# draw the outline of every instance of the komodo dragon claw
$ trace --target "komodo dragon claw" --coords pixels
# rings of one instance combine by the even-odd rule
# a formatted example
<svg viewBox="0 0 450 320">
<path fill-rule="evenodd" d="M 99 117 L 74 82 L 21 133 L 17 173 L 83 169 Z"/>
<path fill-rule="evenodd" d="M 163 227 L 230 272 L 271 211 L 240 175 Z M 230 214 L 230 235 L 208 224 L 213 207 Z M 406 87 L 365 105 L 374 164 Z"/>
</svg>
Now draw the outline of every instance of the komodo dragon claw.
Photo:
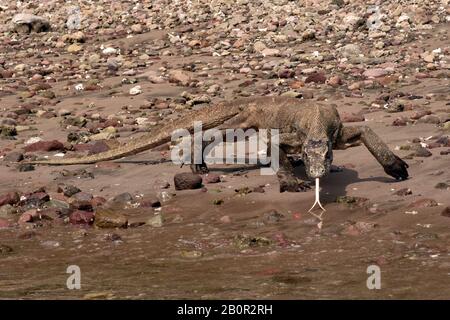
<svg viewBox="0 0 450 320">
<path fill-rule="evenodd" d="M 385 172 L 389 175 L 393 177 L 397 180 L 406 180 L 408 177 L 408 173 L 407 168 L 409 167 L 408 164 L 401 159 L 397 156 L 395 156 L 395 161 L 391 165 L 384 167 Z"/>
</svg>

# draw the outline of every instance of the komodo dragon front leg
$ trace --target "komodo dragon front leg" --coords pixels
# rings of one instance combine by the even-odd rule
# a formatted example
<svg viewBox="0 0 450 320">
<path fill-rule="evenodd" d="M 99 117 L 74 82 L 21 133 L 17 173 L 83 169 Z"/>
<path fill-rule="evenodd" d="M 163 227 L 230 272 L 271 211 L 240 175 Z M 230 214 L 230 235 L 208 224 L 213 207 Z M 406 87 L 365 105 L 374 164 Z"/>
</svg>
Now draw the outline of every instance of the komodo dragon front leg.
<svg viewBox="0 0 450 320">
<path fill-rule="evenodd" d="M 289 158 L 288 158 L 286 153 L 281 147 L 279 150 L 279 168 L 277 172 L 277 177 L 279 181 L 280 187 L 280 192 L 296 192 L 305 191 L 311 188 L 309 182 L 302 180 L 294 176 L 294 169 Z"/>
<path fill-rule="evenodd" d="M 356 126 L 354 127 L 343 127 L 336 143 L 336 149 L 345 149 L 359 144 L 362 142 L 366 147 L 382 166 L 387 174 L 398 180 L 404 180 L 408 178 L 408 173 L 407 168 L 409 167 L 407 163 L 394 154 L 373 130 L 366 126 Z"/>
<path fill-rule="evenodd" d="M 279 141 L 280 145 L 278 149 L 279 168 L 276 174 L 280 185 L 280 192 L 296 192 L 305 191 L 310 188 L 309 182 L 302 180 L 294 176 L 294 169 L 290 160 L 287 156 L 287 151 L 298 150 L 301 146 L 301 141 L 296 133 L 282 133 L 279 137 Z M 222 142 L 226 137 L 226 129 L 222 128 L 233 129 L 247 129 L 251 127 L 249 123 L 244 121 L 243 122 L 245 115 L 241 115 L 219 127 L 222 137 Z M 191 164 L 190 167 L 193 173 L 208 173 L 208 167 L 202 158 L 202 164 Z M 205 148 L 214 141 L 203 141 L 201 153 L 203 156 Z M 271 138 L 267 140 L 267 156 L 271 157 L 270 151 L 272 150 L 270 143 Z M 192 146 L 193 153 L 195 146 Z"/>
</svg>

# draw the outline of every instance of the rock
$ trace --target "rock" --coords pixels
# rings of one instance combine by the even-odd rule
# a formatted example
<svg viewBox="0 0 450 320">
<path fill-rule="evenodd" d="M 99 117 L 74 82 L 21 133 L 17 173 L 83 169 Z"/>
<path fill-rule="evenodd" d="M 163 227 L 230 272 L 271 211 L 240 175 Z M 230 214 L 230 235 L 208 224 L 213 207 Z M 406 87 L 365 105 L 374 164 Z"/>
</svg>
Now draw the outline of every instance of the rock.
<svg viewBox="0 0 450 320">
<path fill-rule="evenodd" d="M 353 223 L 347 227 L 347 228 L 342 231 L 342 234 L 352 236 L 357 236 L 371 231 L 377 227 L 378 227 L 378 224 L 369 222 L 365 222 L 359 221 L 360 222 Z"/>
<path fill-rule="evenodd" d="M 145 197 L 139 201 L 139 206 L 145 208 L 156 208 L 161 207 L 161 203 L 159 199 L 155 197 Z"/>
<path fill-rule="evenodd" d="M 92 144 L 89 147 L 88 155 L 91 155 L 101 153 L 110 150 L 110 146 L 104 141 L 100 140 L 101 141 L 96 141 Z"/>
<path fill-rule="evenodd" d="M 36 209 L 32 209 L 23 213 L 20 217 L 18 221 L 19 224 L 23 224 L 28 222 L 32 222 L 38 220 L 39 218 L 39 214 Z"/>
<path fill-rule="evenodd" d="M 280 50 L 278 49 L 266 48 L 261 51 L 261 54 L 266 57 L 279 56 L 280 54 Z"/>
<path fill-rule="evenodd" d="M 80 191 L 76 192 L 70 197 L 72 198 L 76 201 L 86 202 L 90 202 L 93 198 L 93 196 L 92 194 Z"/>
<path fill-rule="evenodd" d="M 341 119 L 343 123 L 344 122 L 361 122 L 365 121 L 365 119 L 364 115 L 360 114 L 344 114 Z"/>
<path fill-rule="evenodd" d="M 27 163 L 23 163 L 25 164 L 19 164 L 18 168 L 17 168 L 19 172 L 26 172 L 33 171 L 35 170 L 35 166 L 31 164 Z"/>
<path fill-rule="evenodd" d="M 263 216 L 264 220 L 269 223 L 277 223 L 283 219 L 284 217 L 284 215 L 280 213 L 275 210 L 271 210 L 271 211 L 264 213 Z"/>
<path fill-rule="evenodd" d="M 213 202 L 213 204 L 218 206 L 224 204 L 224 200 L 222 199 L 216 199 L 214 200 L 213 200 L 212 204 Z"/>
<path fill-rule="evenodd" d="M 285 79 L 294 78 L 295 74 L 295 71 L 286 68 L 281 70 L 278 73 L 278 77 L 282 79 Z M 315 82 L 314 80 L 313 82 Z M 317 77 L 316 78 L 317 80 Z"/>
<path fill-rule="evenodd" d="M 137 85 L 139 86 L 132 87 L 129 91 L 129 94 L 132 95 L 137 95 L 141 93 L 142 93 L 141 86 Z"/>
<path fill-rule="evenodd" d="M 57 192 L 62 193 L 67 197 L 71 197 L 77 193 L 82 192 L 80 191 L 82 190 L 77 187 L 72 185 L 60 184 L 58 186 Z"/>
<path fill-rule="evenodd" d="M 261 53 L 263 51 L 267 48 L 265 44 L 264 43 L 260 41 L 256 41 L 253 45 L 254 52 L 255 51 Z"/>
<path fill-rule="evenodd" d="M 386 112 L 391 113 L 403 112 L 405 110 L 405 106 L 402 102 L 398 101 L 398 102 L 391 104 L 390 104 L 386 110 Z"/>
<path fill-rule="evenodd" d="M 364 71 L 362 75 L 367 78 L 375 78 L 382 77 L 388 74 L 388 71 L 384 69 L 380 68 L 372 68 L 374 69 L 369 69 L 365 71 Z"/>
<path fill-rule="evenodd" d="M 81 21 L 82 19 L 81 15 L 80 8 L 76 6 L 68 8 L 68 16 L 66 22 L 66 27 L 70 30 L 77 30 L 81 28 Z"/>
<path fill-rule="evenodd" d="M 17 204 L 20 200 L 20 195 L 16 192 L 12 191 L 14 192 L 10 192 L 0 195 L 0 206 L 3 206 L 9 204 L 9 205 L 13 205 Z"/>
<path fill-rule="evenodd" d="M 445 217 L 449 217 L 450 219 L 450 207 L 447 206 L 442 212 L 441 215 Z"/>
<path fill-rule="evenodd" d="M 118 53 L 119 51 L 119 50 L 112 47 L 107 47 L 102 50 L 102 54 L 107 55 L 114 55 Z"/>
<path fill-rule="evenodd" d="M 212 173 L 208 173 L 203 176 L 203 181 L 207 184 L 217 183 L 221 182 L 221 180 L 220 175 Z"/>
<path fill-rule="evenodd" d="M 342 79 L 338 76 L 332 76 L 327 80 L 327 84 L 333 87 L 337 87 L 343 84 L 343 83 Z"/>
<path fill-rule="evenodd" d="M 50 30 L 50 23 L 46 18 L 39 16 L 27 13 L 21 13 L 15 15 L 12 20 L 13 26 L 13 31 L 20 33 L 41 32 L 45 32 Z"/>
<path fill-rule="evenodd" d="M 395 126 L 406 126 L 408 122 L 408 120 L 406 118 L 402 117 L 403 118 L 398 118 L 393 121 L 392 125 Z"/>
<path fill-rule="evenodd" d="M 128 219 L 122 214 L 118 212 L 112 210 L 106 209 L 98 209 L 95 214 L 95 221 L 94 223 L 96 227 L 103 228 L 123 228 L 127 227 L 128 221 Z"/>
<path fill-rule="evenodd" d="M 234 239 L 234 245 L 240 249 L 243 249 L 251 247 L 258 247 L 269 246 L 272 242 L 271 240 L 263 237 L 257 237 L 245 235 L 237 235 Z"/>
<path fill-rule="evenodd" d="M 57 113 L 59 117 L 67 116 L 71 114 L 71 111 L 67 109 L 59 109 Z"/>
<path fill-rule="evenodd" d="M 423 147 L 419 144 L 415 145 L 412 148 L 414 151 L 411 155 L 415 157 L 430 157 L 432 154 L 429 150 Z"/>
<path fill-rule="evenodd" d="M 440 124 L 441 122 L 441 120 L 438 116 L 434 115 L 426 115 L 424 116 L 418 120 L 417 119 L 417 123 L 423 123 L 436 124 Z"/>
<path fill-rule="evenodd" d="M 449 189 L 450 185 L 444 182 L 439 182 L 441 183 L 437 183 L 434 188 L 442 190 L 446 190 Z"/>
<path fill-rule="evenodd" d="M 54 141 L 41 141 L 33 143 L 28 145 L 24 148 L 25 152 L 46 151 L 44 152 L 55 151 L 61 151 L 65 150 L 64 144 L 56 140 L 52 140 Z"/>
<path fill-rule="evenodd" d="M 175 189 L 177 190 L 196 189 L 201 188 L 202 184 L 202 179 L 200 175 L 191 173 L 179 173 L 174 176 L 174 181 Z"/>
<path fill-rule="evenodd" d="M 2 244 L 0 244 L 0 254 L 8 254 L 13 252 L 15 250 L 9 246 Z M 0 229 L 2 224 L 0 222 Z"/>
<path fill-rule="evenodd" d="M 143 29 L 141 24 L 135 24 L 130 27 L 130 28 L 132 32 L 137 34 L 142 33 Z"/>
<path fill-rule="evenodd" d="M 404 188 L 400 189 L 394 192 L 395 195 L 400 196 L 404 196 L 411 195 L 412 193 L 411 189 L 407 188 Z"/>
<path fill-rule="evenodd" d="M 230 216 L 226 215 L 224 217 L 223 215 L 220 219 L 220 222 L 228 224 L 229 223 L 231 223 L 231 219 Z"/>
<path fill-rule="evenodd" d="M 109 58 L 108 58 L 106 62 L 108 70 L 112 72 L 116 72 L 118 70 L 120 66 L 120 62 L 117 58 L 111 57 Z"/>
<path fill-rule="evenodd" d="M 130 193 L 126 192 L 121 194 L 120 194 L 116 196 L 112 199 L 112 202 L 116 204 L 127 204 L 133 202 L 134 202 L 134 198 Z"/>
<path fill-rule="evenodd" d="M 339 196 L 338 198 L 337 196 L 336 202 L 341 204 L 345 204 L 350 207 L 352 208 L 355 207 L 363 207 L 365 206 L 369 199 L 363 197 L 347 196 Z"/>
<path fill-rule="evenodd" d="M 170 71 L 169 72 L 169 82 L 176 83 L 183 86 L 188 86 L 192 79 L 190 75 L 182 70 L 172 70 Z"/>
<path fill-rule="evenodd" d="M 0 206 L 0 217 L 6 218 L 15 213 L 16 213 L 17 210 L 13 206 L 9 204 L 4 204 L 6 205 Z"/>
<path fill-rule="evenodd" d="M 315 73 L 312 73 L 306 78 L 305 83 L 312 83 L 310 82 L 317 83 L 325 83 L 327 79 L 325 75 L 323 73 L 317 72 L 313 72 Z"/>
<path fill-rule="evenodd" d="M 145 224 L 149 225 L 156 228 L 164 226 L 163 225 L 164 219 L 162 214 L 157 214 L 147 220 Z"/>
<path fill-rule="evenodd" d="M 67 48 L 67 52 L 70 53 L 76 53 L 80 52 L 83 48 L 82 46 L 76 43 L 74 43 L 70 45 Z"/>
<path fill-rule="evenodd" d="M 423 198 L 415 201 L 408 205 L 408 208 L 421 208 L 438 206 L 438 204 L 435 200 L 427 198 Z"/>
<path fill-rule="evenodd" d="M 108 201 L 105 198 L 98 196 L 92 198 L 91 203 L 92 207 L 95 207 L 93 208 L 99 207 L 106 203 Z"/>
<path fill-rule="evenodd" d="M 338 49 L 338 52 L 344 57 L 352 57 L 359 56 L 361 53 L 361 49 L 359 45 L 355 44 L 348 44 Z"/>
<path fill-rule="evenodd" d="M 0 126 L 0 136 L 5 137 L 12 137 L 17 135 L 17 132 L 16 127 L 12 126 Z"/>
<path fill-rule="evenodd" d="M 71 224 L 80 225 L 88 225 L 93 223 L 94 221 L 94 214 L 95 213 L 87 211 L 77 210 L 73 212 L 72 212 L 69 217 L 69 221 Z"/>
<path fill-rule="evenodd" d="M 180 252 L 180 255 L 185 258 L 191 259 L 195 259 L 199 258 L 203 256 L 203 253 L 200 251 L 196 250 L 192 250 L 188 251 L 184 250 Z"/>
<path fill-rule="evenodd" d="M 168 189 L 170 187 L 170 183 L 168 181 L 160 179 L 156 179 L 158 180 L 155 180 L 154 185 L 154 189 Z"/>
</svg>

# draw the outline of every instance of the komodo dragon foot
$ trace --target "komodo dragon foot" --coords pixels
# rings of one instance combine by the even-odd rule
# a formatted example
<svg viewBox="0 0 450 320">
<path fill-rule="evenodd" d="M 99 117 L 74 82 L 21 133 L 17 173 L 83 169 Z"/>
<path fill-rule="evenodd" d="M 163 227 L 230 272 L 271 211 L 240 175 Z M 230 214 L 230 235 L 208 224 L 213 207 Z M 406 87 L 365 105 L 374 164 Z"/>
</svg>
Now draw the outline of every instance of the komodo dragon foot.
<svg viewBox="0 0 450 320">
<path fill-rule="evenodd" d="M 390 165 L 384 167 L 385 172 L 389 175 L 393 177 L 397 180 L 406 180 L 408 177 L 408 173 L 407 168 L 409 167 L 408 164 L 401 159 L 397 156 L 395 156 L 395 161 Z"/>
<path fill-rule="evenodd" d="M 280 192 L 304 192 L 312 188 L 308 181 L 304 181 L 293 176 L 289 176 L 281 175 L 283 176 L 279 176 Z"/>
<path fill-rule="evenodd" d="M 192 173 L 201 174 L 205 174 L 209 172 L 209 170 L 206 164 L 204 163 L 202 164 L 194 164 L 190 165 L 190 170 L 191 168 Z"/>
</svg>

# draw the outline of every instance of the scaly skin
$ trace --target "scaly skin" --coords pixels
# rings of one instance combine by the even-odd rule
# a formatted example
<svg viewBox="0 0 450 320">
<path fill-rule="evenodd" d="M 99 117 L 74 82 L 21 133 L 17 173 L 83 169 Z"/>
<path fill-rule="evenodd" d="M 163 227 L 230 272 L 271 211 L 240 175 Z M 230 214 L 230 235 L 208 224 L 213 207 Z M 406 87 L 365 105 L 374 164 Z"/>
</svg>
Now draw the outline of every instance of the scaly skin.
<svg viewBox="0 0 450 320">
<path fill-rule="evenodd" d="M 156 135 L 147 135 L 112 150 L 94 155 L 78 158 L 32 161 L 33 164 L 61 165 L 84 164 L 89 164 L 101 161 L 112 160 L 139 153 L 170 141 L 173 132 L 178 129 L 186 129 L 193 133 L 193 121 L 202 121 L 203 131 L 210 128 L 227 129 L 279 129 L 280 137 L 280 168 L 277 174 L 280 181 L 280 191 L 305 191 L 309 184 L 294 177 L 292 166 L 286 154 L 301 154 L 305 164 L 306 172 L 310 178 L 320 178 L 328 173 L 332 162 L 332 149 L 343 149 L 363 143 L 383 167 L 386 173 L 398 179 L 404 179 L 408 178 L 407 164 L 390 151 L 386 144 L 369 128 L 364 126 L 356 127 L 343 127 L 335 106 L 318 102 L 281 97 L 260 97 L 255 98 L 238 99 L 232 102 L 218 104 L 214 106 L 190 113 L 185 117 L 162 126 Z M 204 172 L 208 170 L 206 164 L 190 166 L 194 172 Z"/>
</svg>

